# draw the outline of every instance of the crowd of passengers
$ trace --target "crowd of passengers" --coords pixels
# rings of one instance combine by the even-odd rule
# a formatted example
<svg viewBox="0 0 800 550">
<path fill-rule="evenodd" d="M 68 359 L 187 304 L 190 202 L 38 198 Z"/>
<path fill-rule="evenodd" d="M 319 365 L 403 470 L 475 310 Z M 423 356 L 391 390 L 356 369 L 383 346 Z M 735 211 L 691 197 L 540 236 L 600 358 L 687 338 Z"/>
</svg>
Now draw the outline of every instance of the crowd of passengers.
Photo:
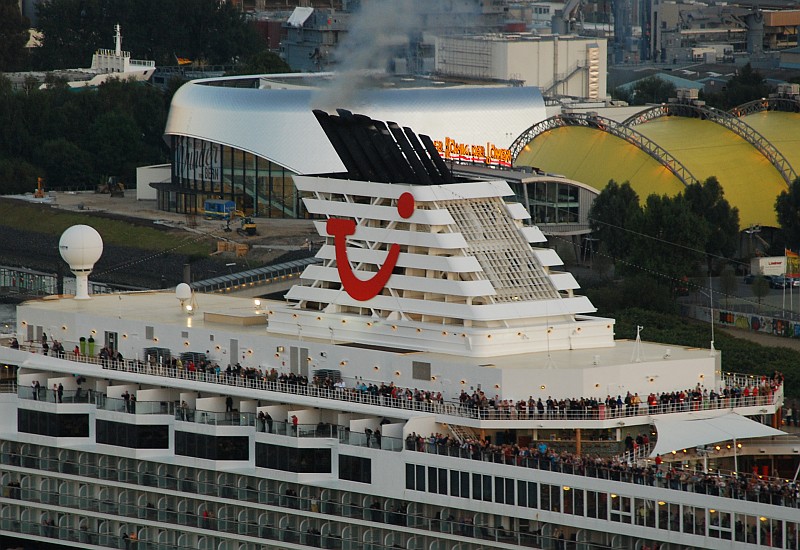
<svg viewBox="0 0 800 550">
<path fill-rule="evenodd" d="M 663 392 L 659 395 L 652 393 L 643 401 L 639 394 L 628 392 L 624 398 L 620 394 L 616 397 L 609 395 L 604 399 L 592 398 L 576 398 L 554 399 L 550 397 L 543 401 L 541 397 L 535 399 L 531 396 L 526 400 L 500 400 L 498 396 L 489 399 L 482 390 L 475 390 L 471 395 L 462 389 L 459 399 L 460 408 L 478 412 L 478 416 L 486 416 L 486 411 L 494 411 L 493 417 L 500 416 L 510 419 L 539 418 L 557 419 L 572 418 L 598 418 L 602 409 L 608 417 L 614 417 L 647 414 L 651 411 L 673 412 L 712 408 L 726 407 L 749 403 L 755 397 L 772 395 L 782 383 L 783 375 L 777 372 L 771 380 L 765 377 L 753 384 L 726 386 L 718 392 L 713 389 L 709 390 L 699 383 L 695 388 L 679 391 Z"/>
<path fill-rule="evenodd" d="M 377 404 L 379 397 L 433 404 L 433 403 L 444 404 L 444 398 L 441 392 L 435 392 L 416 389 L 402 388 L 392 383 L 368 383 L 361 379 L 356 380 L 352 388 L 347 388 L 343 379 L 329 376 L 313 376 L 310 381 L 307 376 L 283 372 L 279 373 L 275 367 L 268 370 L 257 367 L 244 367 L 240 364 L 228 365 L 226 369 L 221 369 L 219 365 L 211 361 L 201 360 L 195 362 L 191 360 L 184 362 L 177 358 L 172 358 L 165 367 L 178 373 L 184 370 L 190 373 L 203 373 L 232 378 L 236 377 L 261 381 L 270 385 L 282 386 L 288 389 L 313 387 L 317 389 L 333 391 L 348 391 L 374 397 Z"/>
<path fill-rule="evenodd" d="M 726 386 L 717 391 L 707 389 L 699 383 L 694 389 L 649 394 L 643 402 L 638 393 L 627 392 L 625 397 L 608 395 L 605 399 L 593 398 L 535 399 L 531 396 L 526 400 L 500 400 L 499 396 L 489 397 L 481 390 L 475 390 L 471 395 L 462 389 L 459 399 L 461 409 L 475 410 L 482 415 L 495 410 L 494 416 L 504 416 L 508 418 L 566 418 L 598 416 L 601 406 L 605 407 L 606 415 L 611 417 L 647 414 L 651 409 L 672 412 L 707 406 L 713 408 L 747 403 L 749 398 L 771 395 L 782 384 L 783 374 L 776 372 L 772 378 L 763 377 L 752 384 Z M 244 367 L 240 364 L 230 365 L 223 371 L 218 364 L 207 360 L 189 361 L 184 365 L 180 359 L 173 358 L 169 366 L 177 371 L 184 369 L 191 373 L 198 372 L 257 380 L 273 384 L 281 384 L 287 387 L 313 387 L 326 390 L 348 390 L 343 380 L 327 376 L 321 377 L 315 376 L 309 381 L 308 377 L 291 373 L 280 373 L 274 368 L 263 370 L 259 367 Z M 444 398 L 441 392 L 437 392 L 399 387 L 392 383 L 366 383 L 360 378 L 349 391 L 378 397 L 432 404 L 444 404 Z"/>
<path fill-rule="evenodd" d="M 718 390 L 709 389 L 698 383 L 695 388 L 672 392 L 652 393 L 643 399 L 638 393 L 627 392 L 625 397 L 607 395 L 605 399 L 592 397 L 554 399 L 550 396 L 545 400 L 532 398 L 516 400 L 487 396 L 480 388 L 470 393 L 462 390 L 458 399 L 459 408 L 476 416 L 515 419 L 542 419 L 599 418 L 603 414 L 609 418 L 661 412 L 673 412 L 745 405 L 760 396 L 770 396 L 783 384 L 783 374 L 776 371 L 771 378 L 764 376 L 744 385 L 727 385 Z M 306 376 L 283 372 L 279 373 L 276 368 L 244 367 L 238 363 L 222 369 L 219 364 L 199 355 L 197 361 L 173 357 L 163 366 L 174 373 L 203 373 L 230 378 L 243 378 L 273 385 L 280 385 L 288 389 L 311 386 L 318 389 L 355 393 L 370 396 L 376 403 L 390 399 L 428 405 L 444 403 L 444 395 L 440 392 L 398 387 L 393 382 L 376 384 L 357 379 L 352 388 L 347 388 L 344 380 L 325 376 L 314 376 L 310 381 Z M 104 347 L 99 355 L 103 363 L 122 360 L 122 355 Z M 160 364 L 151 355 L 148 362 L 152 365 Z M 41 342 L 47 342 L 44 334 Z"/>
<path fill-rule="evenodd" d="M 706 473 L 699 469 L 681 469 L 665 463 L 658 457 L 651 463 L 646 464 L 623 457 L 601 457 L 596 455 L 578 454 L 552 449 L 543 442 L 534 447 L 521 446 L 516 444 L 494 444 L 484 439 L 467 439 L 462 443 L 450 436 L 442 434 L 432 434 L 426 437 L 413 433 L 406 436 L 405 445 L 407 450 L 453 456 L 546 470 L 653 486 L 792 507 L 797 507 L 800 500 L 800 484 L 787 480 L 746 474 L 741 472 L 734 476 L 717 473 Z"/>
</svg>

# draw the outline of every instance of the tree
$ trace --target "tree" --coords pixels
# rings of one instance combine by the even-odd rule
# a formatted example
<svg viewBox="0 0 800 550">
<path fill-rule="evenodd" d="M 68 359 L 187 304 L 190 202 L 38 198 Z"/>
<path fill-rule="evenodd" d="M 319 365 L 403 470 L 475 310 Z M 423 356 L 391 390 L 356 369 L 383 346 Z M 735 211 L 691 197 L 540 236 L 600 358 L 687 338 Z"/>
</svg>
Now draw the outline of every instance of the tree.
<svg viewBox="0 0 800 550">
<path fill-rule="evenodd" d="M 173 0 L 166 2 L 155 0 L 50 0 L 38 4 L 38 24 L 44 36 L 42 46 L 36 50 L 36 65 L 43 69 L 79 67 L 88 65 L 95 49 L 112 47 L 113 26 L 119 22 L 122 28 L 124 49 L 131 52 L 134 57 L 154 60 L 159 65 L 174 65 L 176 55 L 215 64 L 232 64 L 248 55 L 266 49 L 266 43 L 233 3 L 214 0 Z"/>
<path fill-rule="evenodd" d="M 723 109 L 729 109 L 747 102 L 767 97 L 773 88 L 767 84 L 762 74 L 754 70 L 749 63 L 738 70 L 737 74 L 729 80 L 725 89 L 724 93 L 714 94 L 704 94 L 703 98 L 712 106 Z"/>
<path fill-rule="evenodd" d="M 670 284 L 676 289 L 684 277 L 694 273 L 703 257 L 703 250 L 709 234 L 708 226 L 702 216 L 694 214 L 682 194 L 674 197 L 650 195 L 646 201 L 635 238 L 632 247 L 631 262 L 639 268 L 667 279 Z"/>
<path fill-rule="evenodd" d="M 40 164 L 44 170 L 44 175 L 48 189 L 72 189 L 89 187 L 94 189 L 96 178 L 93 172 L 93 165 L 91 156 L 75 144 L 63 138 L 43 142 L 39 152 Z"/>
<path fill-rule="evenodd" d="M 133 159 L 138 158 L 142 139 L 142 134 L 134 119 L 130 114 L 118 112 L 109 112 L 99 116 L 91 126 L 91 152 L 95 157 L 95 163 L 98 173 L 108 176 L 119 176 L 126 182 L 134 181 L 136 163 Z"/>
<path fill-rule="evenodd" d="M 669 98 L 676 97 L 676 89 L 673 84 L 655 75 L 638 80 L 629 91 L 622 88 L 617 88 L 615 95 L 633 105 L 644 105 L 650 103 L 662 103 L 667 102 Z"/>
<path fill-rule="evenodd" d="M 0 193 L 10 193 L 18 184 L 21 167 L 34 166 L 32 183 L 25 184 L 25 190 L 30 192 L 37 176 L 45 177 L 49 188 L 71 188 L 88 185 L 93 188 L 101 175 L 121 175 L 126 183 L 133 180 L 135 166 L 166 162 L 169 153 L 162 136 L 168 107 L 157 89 L 132 82 L 114 79 L 93 90 L 70 91 L 55 79 L 50 81 L 51 86 L 41 90 L 32 82 L 25 90 L 13 91 L 7 79 L 0 78 L 0 155 L 4 158 L 14 159 L 24 164 L 6 165 L 0 176 Z"/>
<path fill-rule="evenodd" d="M 21 69 L 27 65 L 27 51 L 26 46 L 28 39 L 29 20 L 21 14 L 18 0 L 0 0 L 0 72 L 13 71 Z"/>
<path fill-rule="evenodd" d="M 291 67 L 275 53 L 266 50 L 257 53 L 249 57 L 242 63 L 236 65 L 235 69 L 227 74 L 232 75 L 270 74 L 291 72 Z"/>
<path fill-rule="evenodd" d="M 775 207 L 779 224 L 784 234 L 786 247 L 796 251 L 800 245 L 800 177 L 790 184 L 789 191 L 782 191 L 776 200 Z"/>
<path fill-rule="evenodd" d="M 758 276 L 753 280 L 753 284 L 751 286 L 751 290 L 754 296 L 757 300 L 760 312 L 762 301 L 764 297 L 768 295 L 770 289 L 769 282 L 765 277 Z"/>
<path fill-rule="evenodd" d="M 620 185 L 611 179 L 608 184 L 595 199 L 591 207 L 589 214 L 590 227 L 594 236 L 599 239 L 603 248 L 611 257 L 615 263 L 629 254 L 632 240 L 629 230 L 637 224 L 637 219 L 641 214 L 638 196 L 627 181 Z"/>
<path fill-rule="evenodd" d="M 709 234 L 705 244 L 708 266 L 708 272 L 711 273 L 714 256 L 731 257 L 737 251 L 739 232 L 739 216 L 737 207 L 732 208 L 725 198 L 723 189 L 716 178 L 712 176 L 702 183 L 697 182 L 688 186 L 684 192 L 684 196 L 694 214 L 704 219 L 708 226 Z"/>
<path fill-rule="evenodd" d="M 726 309 L 728 309 L 729 302 L 729 298 L 731 295 L 735 295 L 738 289 L 738 280 L 734 268 L 728 265 L 724 267 L 720 275 L 720 288 L 725 298 Z"/>
<path fill-rule="evenodd" d="M 36 177 L 41 174 L 41 170 L 29 163 L 18 159 L 2 159 L 0 162 L 0 194 L 23 194 L 27 192 L 32 192 L 36 187 Z"/>
</svg>

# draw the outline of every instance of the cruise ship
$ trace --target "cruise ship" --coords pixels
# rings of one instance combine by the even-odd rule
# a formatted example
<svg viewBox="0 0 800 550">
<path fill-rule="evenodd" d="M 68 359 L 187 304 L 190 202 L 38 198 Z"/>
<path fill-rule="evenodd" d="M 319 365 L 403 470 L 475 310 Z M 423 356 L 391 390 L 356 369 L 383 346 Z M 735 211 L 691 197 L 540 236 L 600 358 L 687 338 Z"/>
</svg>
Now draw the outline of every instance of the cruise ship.
<svg viewBox="0 0 800 550">
<path fill-rule="evenodd" d="M 781 378 L 722 372 L 720 352 L 635 340 L 614 340 L 614 319 L 599 317 L 571 274 L 556 269 L 563 264 L 504 180 L 455 179 L 429 139 L 403 127 L 344 112 L 315 114 L 341 157 L 347 173 L 294 176 L 323 243 L 312 262 L 282 300 L 253 300 L 222 294 L 198 294 L 184 282 L 176 290 L 89 295 L 86 281 L 103 248 L 100 234 L 85 225 L 72 227 L 60 238 L 61 253 L 77 276 L 76 296 L 54 296 L 18 305 L 15 338 L 0 348 L 5 377 L 0 400 L 0 456 L 3 491 L 0 501 L 0 534 L 5 547 L 241 550 L 306 548 L 450 550 L 536 548 L 616 549 L 735 548 L 798 548 L 798 497 L 792 481 L 732 471 L 751 450 L 751 438 L 779 441 L 785 434 L 769 425 L 784 400 Z M 688 455 L 704 466 L 686 468 Z"/>
</svg>

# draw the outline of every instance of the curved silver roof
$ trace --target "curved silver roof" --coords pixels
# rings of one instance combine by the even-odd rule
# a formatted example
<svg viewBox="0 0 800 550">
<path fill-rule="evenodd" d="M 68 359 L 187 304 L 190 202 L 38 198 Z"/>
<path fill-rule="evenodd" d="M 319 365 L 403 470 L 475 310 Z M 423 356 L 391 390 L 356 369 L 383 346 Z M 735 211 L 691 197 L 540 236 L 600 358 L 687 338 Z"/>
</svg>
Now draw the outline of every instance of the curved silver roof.
<svg viewBox="0 0 800 550">
<path fill-rule="evenodd" d="M 331 111 L 340 107 L 381 120 L 390 120 L 440 141 L 448 137 L 460 143 L 484 145 L 488 143 L 507 149 L 517 136 L 533 124 L 546 118 L 544 103 L 538 87 L 469 87 L 382 89 L 363 91 L 339 104 L 334 90 L 316 88 L 287 90 L 240 88 L 209 85 L 219 79 L 193 81 L 183 85 L 173 97 L 165 131 L 165 135 L 176 135 L 200 138 L 250 152 L 300 174 L 309 174 L 344 171 L 344 167 L 312 113 L 313 107 Z"/>
</svg>

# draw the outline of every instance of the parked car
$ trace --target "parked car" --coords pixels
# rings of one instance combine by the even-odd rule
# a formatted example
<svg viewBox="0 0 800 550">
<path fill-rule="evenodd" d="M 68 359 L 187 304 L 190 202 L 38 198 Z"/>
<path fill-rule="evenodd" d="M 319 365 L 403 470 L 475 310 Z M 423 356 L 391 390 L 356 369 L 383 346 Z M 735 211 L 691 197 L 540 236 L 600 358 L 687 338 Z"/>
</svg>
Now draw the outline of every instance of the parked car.
<svg viewBox="0 0 800 550">
<path fill-rule="evenodd" d="M 792 280 L 784 276 L 773 276 L 770 280 L 770 288 L 780 289 L 789 288 L 792 286 Z"/>
<path fill-rule="evenodd" d="M 744 283 L 749 285 L 753 283 L 756 278 L 757 277 L 765 279 L 770 285 L 772 288 L 772 282 L 773 276 L 765 275 L 759 275 L 749 274 L 744 277 Z"/>
</svg>

